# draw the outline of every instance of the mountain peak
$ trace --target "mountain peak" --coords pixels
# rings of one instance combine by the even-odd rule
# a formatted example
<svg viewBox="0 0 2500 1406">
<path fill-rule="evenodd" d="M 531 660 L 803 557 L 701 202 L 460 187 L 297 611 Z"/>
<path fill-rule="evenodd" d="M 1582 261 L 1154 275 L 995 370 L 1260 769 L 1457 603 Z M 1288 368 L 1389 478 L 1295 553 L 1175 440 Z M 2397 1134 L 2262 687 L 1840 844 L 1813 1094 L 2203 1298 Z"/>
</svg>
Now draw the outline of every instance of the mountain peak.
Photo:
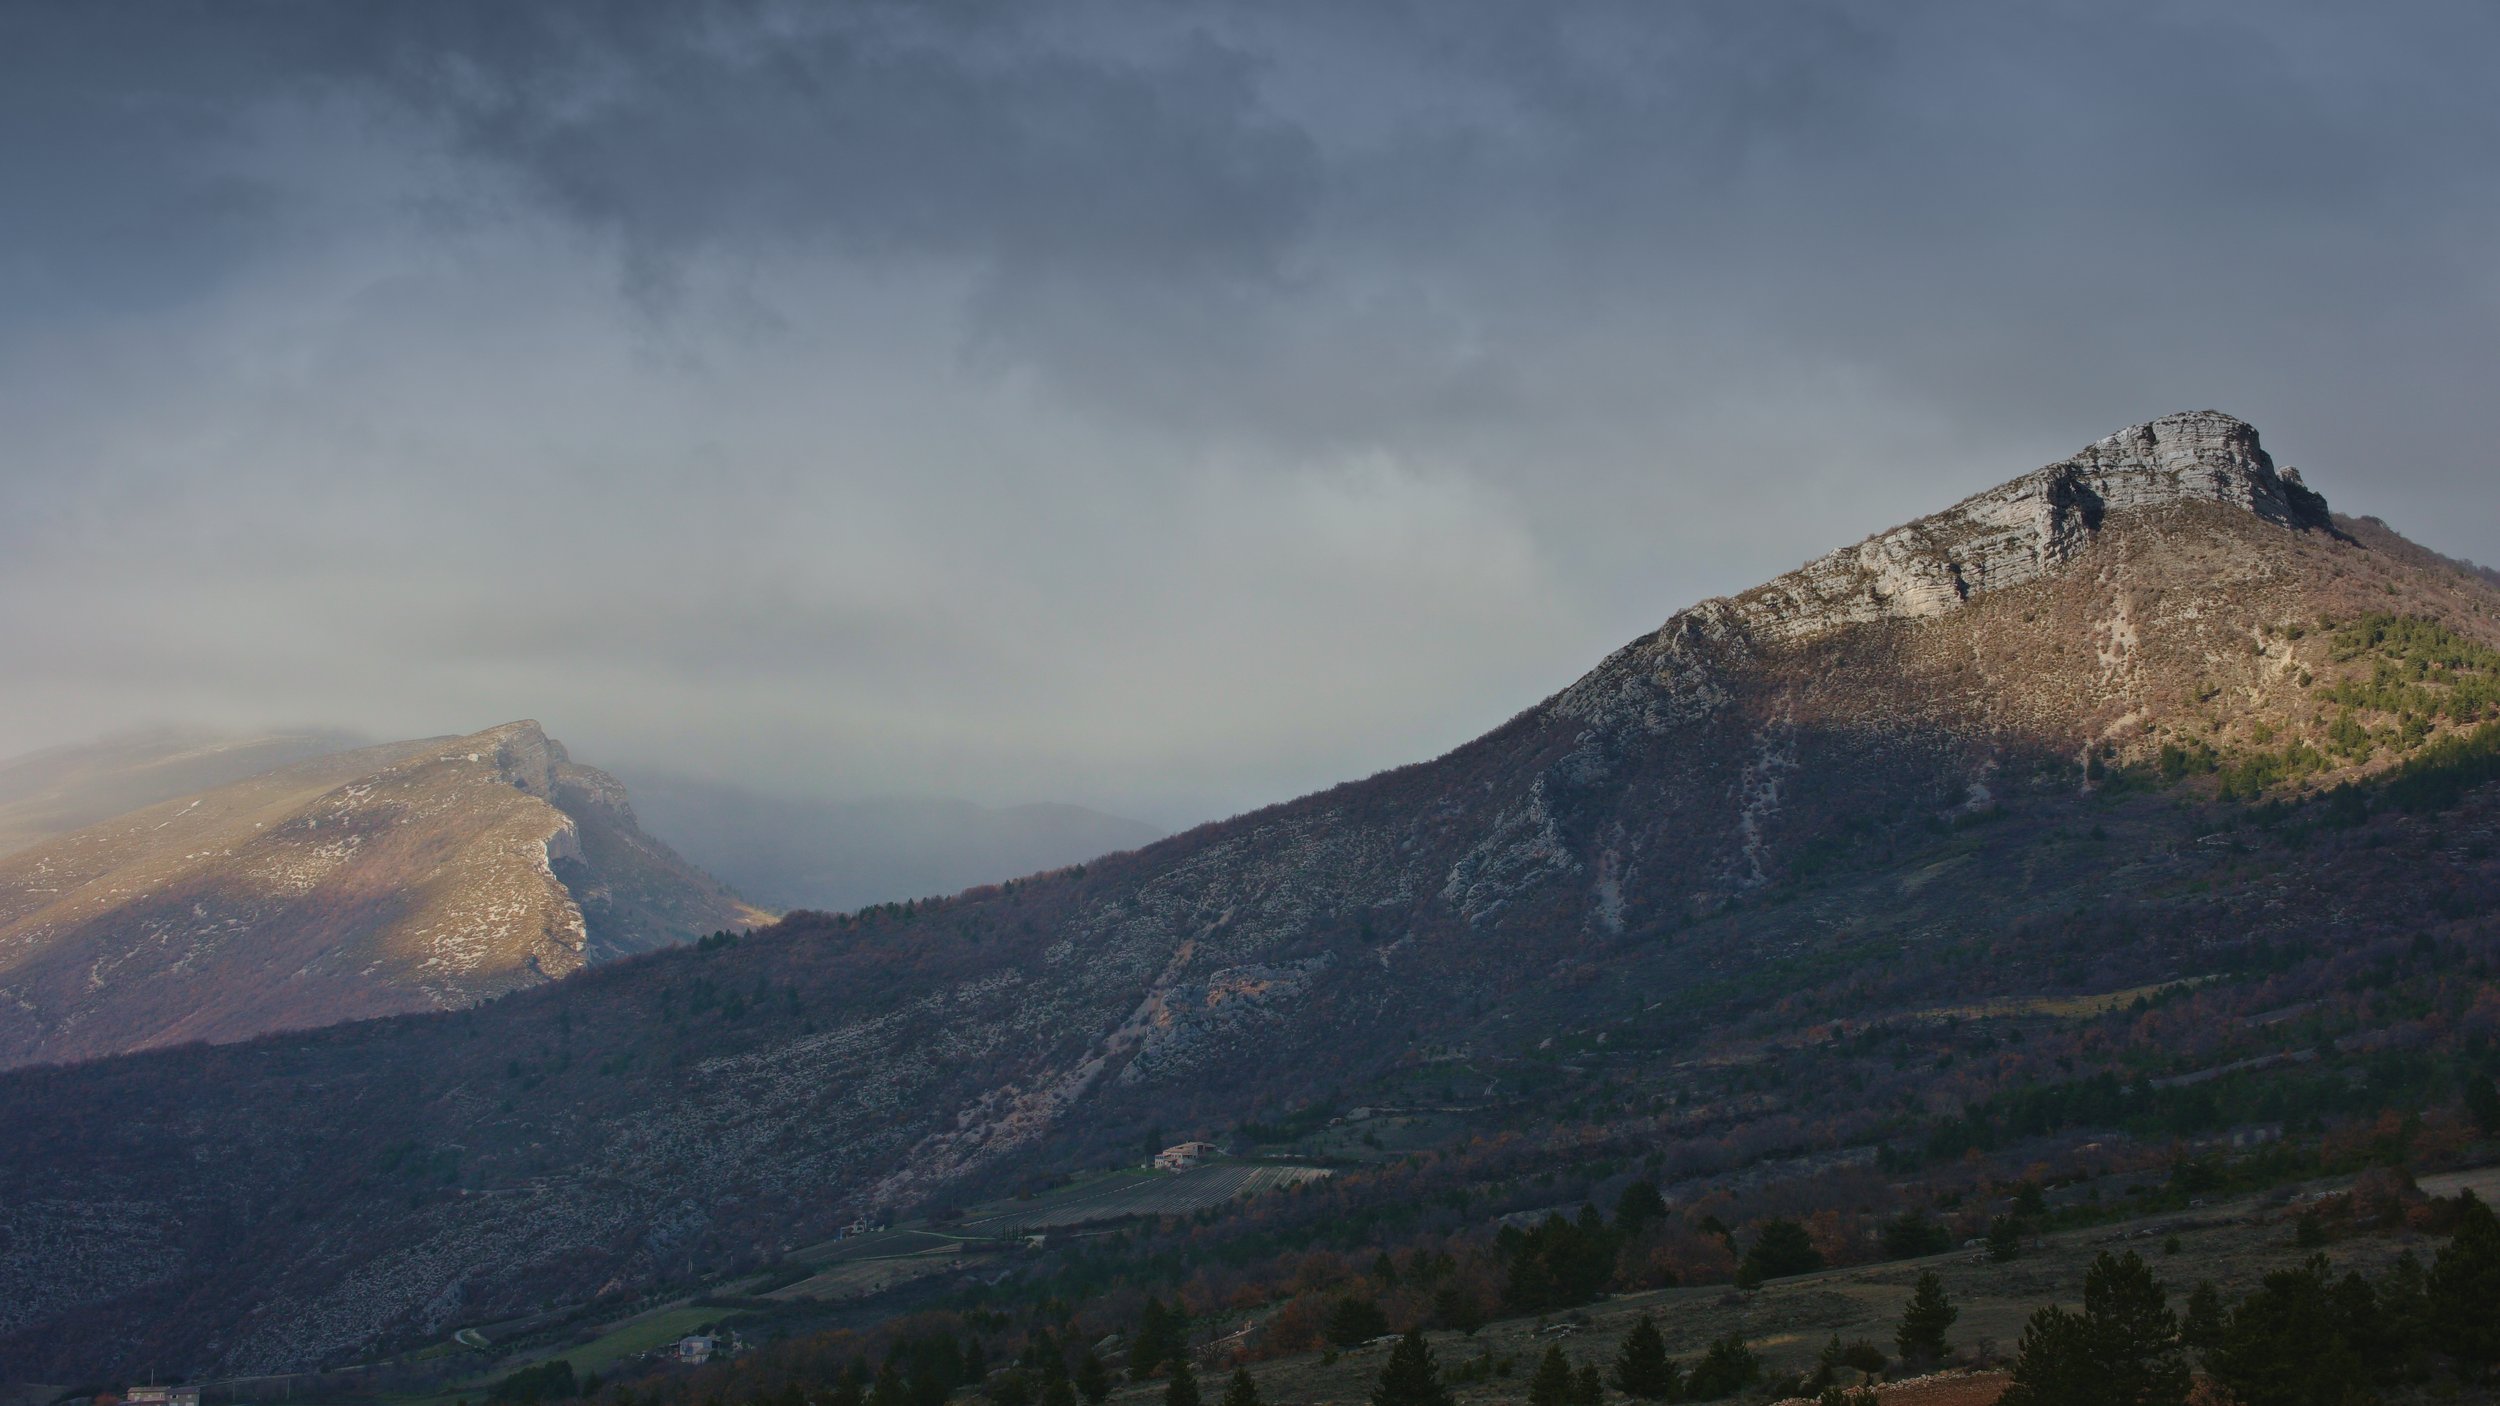
<svg viewBox="0 0 2500 1406">
<path fill-rule="evenodd" d="M 2219 411 L 2173 413 L 2105 436 L 2069 458 L 2033 471 L 1939 512 L 1835 552 L 1730 601 L 1705 603 L 1731 615 L 1757 638 L 1796 639 L 1842 625 L 1944 614 L 1980 593 L 2038 580 L 2075 557 L 2113 515 L 2173 510 L 2201 503 L 2237 507 L 2290 528 L 2329 527 L 2326 501 L 2301 483 L 2296 473 L 2278 473 L 2253 426 Z"/>
</svg>

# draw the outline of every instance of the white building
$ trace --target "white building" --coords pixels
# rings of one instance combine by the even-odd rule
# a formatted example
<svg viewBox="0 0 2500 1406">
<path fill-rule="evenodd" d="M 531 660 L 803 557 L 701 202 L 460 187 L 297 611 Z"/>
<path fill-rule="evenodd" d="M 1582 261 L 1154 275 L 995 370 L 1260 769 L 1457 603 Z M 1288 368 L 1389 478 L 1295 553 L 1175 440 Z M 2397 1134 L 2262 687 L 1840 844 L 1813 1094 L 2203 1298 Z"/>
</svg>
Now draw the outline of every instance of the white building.
<svg viewBox="0 0 2500 1406">
<path fill-rule="evenodd" d="M 1216 1144 L 1200 1141 L 1188 1141 L 1167 1148 L 1154 1158 L 1152 1166 L 1163 1170 L 1180 1171 L 1195 1167 L 1218 1152 Z"/>
</svg>

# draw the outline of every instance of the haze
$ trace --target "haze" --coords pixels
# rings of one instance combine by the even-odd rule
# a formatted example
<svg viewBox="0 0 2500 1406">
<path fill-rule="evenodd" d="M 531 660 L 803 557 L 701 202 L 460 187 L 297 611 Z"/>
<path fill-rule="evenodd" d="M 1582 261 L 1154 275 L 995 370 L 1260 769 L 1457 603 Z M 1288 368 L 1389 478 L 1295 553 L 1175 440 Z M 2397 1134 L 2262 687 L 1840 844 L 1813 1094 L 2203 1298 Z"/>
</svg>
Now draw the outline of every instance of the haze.
<svg viewBox="0 0 2500 1406">
<path fill-rule="evenodd" d="M 0 12 L 0 751 L 140 724 L 321 724 L 407 737 L 537 716 L 587 760 L 799 792 L 1073 801 L 1177 825 L 1430 755 L 1505 719 L 1694 598 L 1734 590 L 2165 411 L 2212 406 L 2249 419 L 2331 499 L 2459 556 L 2500 557 L 2489 401 L 2500 350 L 2500 10 L 2462 4 L 1107 5 L 18 4 Z"/>
</svg>

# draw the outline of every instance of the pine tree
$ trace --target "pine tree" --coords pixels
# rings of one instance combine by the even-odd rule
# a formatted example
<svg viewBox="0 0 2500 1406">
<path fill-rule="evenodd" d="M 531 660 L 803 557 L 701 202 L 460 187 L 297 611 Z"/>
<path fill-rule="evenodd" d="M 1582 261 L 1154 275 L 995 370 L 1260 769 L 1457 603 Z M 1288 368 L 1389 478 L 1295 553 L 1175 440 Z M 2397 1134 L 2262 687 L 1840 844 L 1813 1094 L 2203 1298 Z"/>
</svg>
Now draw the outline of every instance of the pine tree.
<svg viewBox="0 0 2500 1406">
<path fill-rule="evenodd" d="M 1803 1227 L 1791 1221 L 1774 1219 L 1764 1223 L 1740 1266 L 1740 1282 L 1747 1279 L 1757 1285 L 1765 1280 L 1815 1271 L 1823 1267 L 1824 1262 Z"/>
<path fill-rule="evenodd" d="M 2385 1315 L 2376 1289 L 2357 1272 L 2349 1272 L 2330 1289 L 2330 1302 L 2340 1330 L 2373 1379 L 2389 1376 L 2401 1360 L 2404 1347 Z"/>
<path fill-rule="evenodd" d="M 1554 1282 L 1543 1255 L 1533 1247 L 1523 1249 L 1512 1259 L 1504 1289 L 1504 1300 L 1514 1311 L 1535 1312 L 1552 1306 L 1556 1301 Z"/>
<path fill-rule="evenodd" d="M 1528 1406 L 1571 1406 L 1572 1378 L 1571 1366 L 1559 1344 L 1549 1345 L 1530 1384 Z"/>
<path fill-rule="evenodd" d="M 1583 1364 L 1574 1375 L 1570 1399 L 1573 1406 L 1604 1406 L 1604 1384 L 1598 1368 L 1593 1364 Z"/>
<path fill-rule="evenodd" d="M 2000 1406 L 2096 1406 L 2098 1399 L 2090 1330 L 2084 1318 L 2053 1304 L 2034 1313 L 2026 1324 L 2020 1341 L 2012 1384 L 2001 1397 Z"/>
<path fill-rule="evenodd" d="M 1112 1386 L 1110 1376 L 1102 1360 L 1096 1351 L 1089 1347 L 1080 1358 L 1074 1378 L 1075 1388 L 1090 1406 L 1101 1406 L 1109 1394 Z"/>
<path fill-rule="evenodd" d="M 1929 1270 L 1920 1274 L 1896 1334 L 1896 1343 L 1900 1356 L 1906 1361 L 1925 1364 L 1941 1362 L 1951 1354 L 1951 1347 L 1946 1335 L 1960 1311 L 1950 1303 L 1939 1276 Z"/>
<path fill-rule="evenodd" d="M 1194 1373 L 1186 1354 L 1175 1354 L 1170 1360 L 1170 1373 L 1163 1399 L 1164 1406 L 1201 1406 L 1201 1399 Z"/>
<path fill-rule="evenodd" d="M 2190 1388 L 2191 1375 L 2181 1352 L 2178 1322 L 2167 1306 L 2165 1290 L 2136 1252 L 2121 1257 L 2102 1252 L 2086 1275 L 2083 1313 L 2075 1315 L 2053 1306 L 2034 1315 L 2025 1331 L 2005 1406 L 2183 1406 Z"/>
<path fill-rule="evenodd" d="M 2453 1239 L 2436 1256 L 2426 1284 L 2426 1310 L 2431 1345 L 2458 1360 L 2474 1375 L 2485 1376 L 2500 1359 L 2500 1218 L 2469 1191 L 2462 1191 L 2460 1217 Z"/>
<path fill-rule="evenodd" d="M 2209 1363 L 2212 1376 L 2244 1406 L 2342 1406 L 2346 1401 L 2370 1399 L 2368 1375 L 2360 1355 L 2344 1335 L 2322 1255 L 2301 1266 L 2267 1274 L 2260 1289 L 2243 1300 L 2232 1313 L 2223 1345 Z"/>
<path fill-rule="evenodd" d="M 2085 1278 L 2085 1318 L 2092 1334 L 2103 1382 L 2101 1400 L 2119 1406 L 2177 1406 L 2186 1401 L 2192 1377 L 2182 1354 L 2177 1320 L 2167 1305 L 2165 1288 L 2134 1250 L 2121 1256 L 2100 1253 Z"/>
<path fill-rule="evenodd" d="M 1474 1293 L 1458 1284 L 1448 1284 L 1439 1289 L 1434 1301 L 1434 1316 L 1439 1325 L 1472 1337 L 1485 1323 L 1485 1315 Z"/>
<path fill-rule="evenodd" d="M 1656 1187 L 1649 1182 L 1636 1180 L 1625 1188 L 1618 1200 L 1615 1212 L 1615 1231 L 1626 1240 L 1635 1238 L 1651 1224 L 1665 1217 L 1667 1208 Z"/>
<path fill-rule="evenodd" d="M 868 1395 L 869 1406 L 908 1406 L 909 1395 L 898 1363 L 892 1356 L 879 1369 Z"/>
<path fill-rule="evenodd" d="M 1405 1334 L 1393 1349 L 1370 1399 L 1372 1406 L 1455 1406 L 1455 1398 L 1441 1379 L 1437 1364 L 1421 1330 L 1415 1329 Z"/>
<path fill-rule="evenodd" d="M 2227 1328 L 2227 1312 L 2220 1293 L 2211 1281 L 2200 1281 L 2188 1297 L 2180 1326 L 2180 1334 L 2183 1344 L 2208 1360 L 2221 1345 Z"/>
<path fill-rule="evenodd" d="M 1147 1380 L 1178 1348 L 1179 1325 L 1156 1297 L 1150 1296 L 1145 1302 L 1135 1343 L 1131 1351 L 1130 1373 L 1133 1380 Z"/>
<path fill-rule="evenodd" d="M 1064 1358 L 1057 1342 L 1047 1327 L 1036 1327 L 1028 1335 L 1026 1341 L 1017 1358 L 1018 1364 L 1032 1369 L 1045 1376 L 1065 1374 Z"/>
<path fill-rule="evenodd" d="M 1220 1406 L 1263 1406 L 1255 1380 L 1246 1368 L 1237 1368 L 1230 1381 Z"/>
<path fill-rule="evenodd" d="M 1573 1225 L 1574 1234 L 1563 1243 L 1563 1254 L 1557 1264 L 1557 1289 L 1570 1303 L 1586 1303 L 1603 1293 L 1613 1278 L 1621 1242 L 1594 1206 L 1584 1205 Z"/>
<path fill-rule="evenodd" d="M 2429 1329 L 2427 1274 L 2419 1258 L 2409 1249 L 2401 1253 L 2377 1285 L 2381 1315 L 2401 1361 L 2411 1363 L 2427 1348 Z"/>
<path fill-rule="evenodd" d="M 1952 1242 L 1949 1232 L 1930 1218 L 1923 1209 L 1914 1208 L 1885 1226 L 1882 1233 L 1882 1252 L 1887 1259 L 1915 1258 L 1950 1250 Z"/>
<path fill-rule="evenodd" d="M 2479 1131 L 2486 1136 L 2500 1134 L 2500 1088 L 2496 1088 L 2491 1078 L 2476 1074 L 2467 1076 L 2465 1083 L 2465 1105 Z"/>
<path fill-rule="evenodd" d="M 1643 1401 L 1666 1401 L 1674 1398 L 1680 1387 L 1680 1375 L 1651 1316 L 1643 1314 L 1636 1322 L 1618 1354 L 1615 1365 L 1616 1384 L 1627 1395 Z"/>
<path fill-rule="evenodd" d="M 1702 1401 L 1719 1399 L 1735 1393 L 1757 1380 L 1760 1374 L 1759 1361 L 1746 1345 L 1740 1332 L 1732 1331 L 1725 1336 L 1713 1341 L 1688 1375 L 1686 1389 L 1689 1398 Z"/>
<path fill-rule="evenodd" d="M 1342 1347 L 1356 1346 L 1388 1334 L 1391 1330 L 1385 1314 L 1374 1300 L 1360 1296 L 1348 1296 L 1331 1309 L 1323 1330 L 1330 1341 Z"/>
<path fill-rule="evenodd" d="M 1988 1253 L 1991 1261 L 2000 1263 L 2009 1262 L 2020 1257 L 2022 1250 L 2022 1232 L 2020 1224 L 2011 1216 L 1998 1217 L 1991 1223 L 1986 1239 Z"/>
</svg>

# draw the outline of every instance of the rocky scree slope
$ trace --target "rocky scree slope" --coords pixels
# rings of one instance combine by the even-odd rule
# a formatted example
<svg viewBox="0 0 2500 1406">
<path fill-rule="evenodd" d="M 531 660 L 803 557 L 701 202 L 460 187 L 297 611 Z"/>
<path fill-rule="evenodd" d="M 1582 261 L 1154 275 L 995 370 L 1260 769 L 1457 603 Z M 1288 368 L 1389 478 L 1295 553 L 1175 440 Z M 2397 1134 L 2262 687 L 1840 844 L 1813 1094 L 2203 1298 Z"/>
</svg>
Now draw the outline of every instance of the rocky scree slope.
<svg viewBox="0 0 2500 1406">
<path fill-rule="evenodd" d="M 473 735 L 337 752 L 152 805 L 0 857 L 0 1064 L 70 1060 L 409 1011 L 455 1007 L 565 975 L 601 958 L 650 949 L 762 917 L 638 831 L 622 788 L 602 772 L 576 765 L 534 723 L 520 722 Z"/>
<path fill-rule="evenodd" d="M 793 919 L 731 946 L 626 960 L 477 1009 L 0 1077 L 0 1117 L 23 1134 L 0 1179 L 0 1369 L 53 1376 L 143 1360 L 238 1372 L 331 1362 L 552 1303 L 632 1293 L 770 1254 L 863 1212 L 971 1194 L 1014 1176 L 1133 1155 L 1153 1128 L 1213 1131 L 1309 1103 L 1450 1049 L 1516 1053 L 1595 1013 L 1667 1012 L 1658 1047 L 1728 1029 L 1767 1042 L 1844 1004 L 1855 1010 L 2164 979 L 2263 940 L 2331 944 L 2347 930 L 2307 922 L 2357 891 L 2413 904 L 2420 885 L 2382 882 L 2371 847 L 2292 867 L 2204 861 L 2193 806 L 2231 786 L 2279 800 L 2374 772 L 2481 721 L 2482 660 L 2500 641 L 2500 590 L 2367 520 L 2342 519 L 2268 459 L 2248 425 L 2207 412 L 2166 418 L 1737 597 L 1685 610 L 1550 700 L 1451 754 L 1076 868 L 935 903 Z M 2436 634 L 2431 664 L 2370 638 L 2400 617 Z M 1955 943 L 1976 924 L 1997 930 L 1996 961 L 1968 961 Z M 1937 881 L 1933 837 L 1969 834 L 1972 847 Z M 2106 825 L 2109 849 L 2078 849 L 2055 836 Z"/>
</svg>

